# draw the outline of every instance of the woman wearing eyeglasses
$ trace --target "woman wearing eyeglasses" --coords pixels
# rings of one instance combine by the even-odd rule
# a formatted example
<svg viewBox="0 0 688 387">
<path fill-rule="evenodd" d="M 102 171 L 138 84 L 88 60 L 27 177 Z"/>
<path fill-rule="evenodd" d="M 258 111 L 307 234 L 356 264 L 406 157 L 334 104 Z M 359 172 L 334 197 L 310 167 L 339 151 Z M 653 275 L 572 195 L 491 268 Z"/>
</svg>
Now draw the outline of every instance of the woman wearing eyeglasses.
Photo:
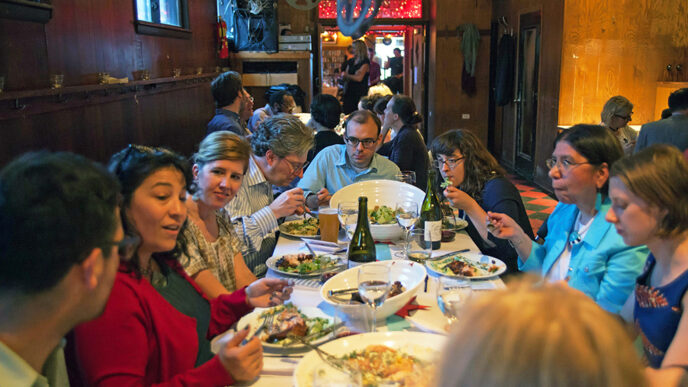
<svg viewBox="0 0 688 387">
<path fill-rule="evenodd" d="M 178 260 L 187 243 L 183 235 L 187 214 L 187 182 L 191 181 L 186 160 L 169 150 L 131 145 L 111 158 L 109 169 L 119 178 L 122 189 L 122 223 L 126 234 L 140 236 L 141 242 L 131 260 L 121 264 L 109 299 L 102 316 L 75 329 L 75 348 L 85 385 L 104 386 L 145 385 L 224 385 L 255 379 L 262 367 L 262 347 L 257 337 L 240 346 L 248 331 L 240 331 L 213 356 L 208 339 L 224 331 L 254 307 L 274 305 L 289 297 L 291 290 L 283 280 L 263 279 L 230 294 L 224 294 L 209 300 L 191 278 L 185 274 Z"/>
<path fill-rule="evenodd" d="M 620 142 L 623 148 L 625 156 L 632 154 L 639 134 L 627 124 L 632 120 L 633 108 L 633 104 L 626 98 L 622 96 L 614 96 L 606 102 L 601 113 L 602 125 L 607 126 Z"/>
<path fill-rule="evenodd" d="M 443 192 L 453 207 L 464 211 L 467 216 L 468 226 L 466 230 L 471 238 L 484 254 L 499 258 L 506 263 L 508 273 L 518 272 L 517 253 L 506 240 L 497 238 L 489 234 L 486 225 L 487 211 L 499 212 L 510 215 L 530 239 L 533 234 L 532 229 L 519 193 L 515 186 L 505 177 L 505 171 L 474 134 L 468 130 L 457 129 L 443 133 L 432 142 L 431 149 L 436 158 L 435 163 L 443 178 L 452 183 Z"/>
<path fill-rule="evenodd" d="M 619 143 L 609 130 L 601 126 L 579 124 L 560 134 L 556 140 L 552 158 L 547 161 L 553 189 L 560 202 L 547 220 L 548 234 L 543 246 L 533 242 L 530 238 L 512 218 L 505 214 L 488 212 L 488 219 L 494 227 L 493 235 L 507 240 L 515 247 L 519 257 L 518 262 L 520 271 L 538 271 L 547 281 L 554 282 L 563 281 L 594 299 L 602 308 L 613 313 L 618 313 L 633 288 L 636 277 L 640 274 L 648 254 L 645 246 L 631 247 L 627 246 L 611 224 L 604 220 L 611 204 L 608 194 L 608 183 L 610 166 L 624 155 Z"/>
<path fill-rule="evenodd" d="M 241 242 L 232 225 L 230 216 L 224 209 L 225 205 L 236 196 L 248 167 L 250 152 L 250 144 L 243 137 L 227 131 L 212 132 L 201 142 L 197 153 L 192 156 L 194 164 L 192 168 L 193 180 L 185 203 L 188 213 L 188 221 L 184 233 L 187 245 L 186 259 L 184 265 L 186 273 L 193 278 L 207 297 L 212 298 L 231 292 L 248 285 L 257 279 L 245 263 L 241 251 Z"/>
</svg>

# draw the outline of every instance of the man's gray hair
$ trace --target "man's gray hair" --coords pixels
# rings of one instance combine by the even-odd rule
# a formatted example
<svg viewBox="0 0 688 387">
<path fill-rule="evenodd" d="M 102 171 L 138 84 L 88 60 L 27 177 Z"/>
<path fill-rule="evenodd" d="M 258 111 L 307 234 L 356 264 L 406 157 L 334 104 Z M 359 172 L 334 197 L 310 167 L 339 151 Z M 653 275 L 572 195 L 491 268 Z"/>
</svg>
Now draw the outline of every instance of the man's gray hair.
<svg viewBox="0 0 688 387">
<path fill-rule="evenodd" d="M 270 149 L 277 157 L 285 157 L 290 154 L 294 154 L 301 155 L 308 152 L 314 145 L 314 135 L 313 130 L 305 126 L 299 118 L 290 114 L 277 114 L 263 121 L 258 127 L 251 137 L 251 144 L 253 152 L 256 156 L 261 157 L 265 156 L 266 152 Z"/>
</svg>

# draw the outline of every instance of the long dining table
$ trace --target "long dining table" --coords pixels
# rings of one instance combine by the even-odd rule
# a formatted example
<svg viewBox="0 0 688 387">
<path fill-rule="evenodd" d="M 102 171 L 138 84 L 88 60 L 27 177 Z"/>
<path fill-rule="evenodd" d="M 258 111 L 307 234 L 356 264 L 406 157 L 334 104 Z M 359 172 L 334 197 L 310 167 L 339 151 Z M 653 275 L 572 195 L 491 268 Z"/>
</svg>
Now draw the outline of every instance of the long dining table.
<svg viewBox="0 0 688 387">
<path fill-rule="evenodd" d="M 411 317 L 403 318 L 394 315 L 377 323 L 376 331 L 418 331 L 445 334 L 446 319 L 439 309 L 434 295 L 438 282 L 437 275 L 428 270 L 428 277 L 427 286 L 418 290 L 415 301 L 420 305 L 430 306 L 425 310 L 414 310 Z M 244 385 L 259 386 L 288 386 L 293 385 L 293 373 L 298 363 L 307 352 L 296 354 L 292 353 L 288 354 L 265 351 L 263 369 L 259 377 L 254 381 Z M 322 300 L 320 293 L 321 282 L 317 279 L 286 277 L 270 269 L 265 277 L 274 278 L 286 278 L 294 280 L 294 290 L 290 300 L 294 305 L 300 308 L 309 307 L 316 307 L 331 316 L 333 312 L 331 305 Z M 465 231 L 458 231 L 453 241 L 442 243 L 440 249 L 433 251 L 433 257 L 460 250 L 467 249 L 472 252 L 479 252 L 478 248 Z M 308 253 L 307 248 L 302 240 L 290 237 L 280 236 L 273 255 L 278 256 L 303 252 Z M 399 241 L 393 244 L 389 243 L 378 245 L 378 259 L 405 259 L 399 253 L 403 247 L 403 242 Z M 505 283 L 498 277 L 472 282 L 473 291 L 491 290 L 503 288 Z"/>
</svg>

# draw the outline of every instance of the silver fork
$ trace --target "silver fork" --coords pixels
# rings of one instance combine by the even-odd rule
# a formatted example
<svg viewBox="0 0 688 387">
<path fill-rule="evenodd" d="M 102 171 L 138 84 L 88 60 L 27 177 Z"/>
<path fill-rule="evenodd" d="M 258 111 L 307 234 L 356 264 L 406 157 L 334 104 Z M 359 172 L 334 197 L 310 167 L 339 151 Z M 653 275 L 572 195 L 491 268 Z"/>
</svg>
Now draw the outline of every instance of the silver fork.
<svg viewBox="0 0 688 387">
<path fill-rule="evenodd" d="M 295 340 L 315 351 L 322 360 L 331 366 L 342 371 L 351 375 L 355 375 L 360 374 L 358 370 L 351 366 L 343 360 L 321 349 L 317 346 L 312 344 L 302 337 L 296 336 L 290 336 Z"/>
<path fill-rule="evenodd" d="M 273 325 L 274 317 L 275 313 L 271 313 L 266 316 L 263 320 L 262 324 L 258 327 L 250 337 L 245 338 L 244 342 L 247 342 L 257 335 L 264 329 Z"/>
</svg>

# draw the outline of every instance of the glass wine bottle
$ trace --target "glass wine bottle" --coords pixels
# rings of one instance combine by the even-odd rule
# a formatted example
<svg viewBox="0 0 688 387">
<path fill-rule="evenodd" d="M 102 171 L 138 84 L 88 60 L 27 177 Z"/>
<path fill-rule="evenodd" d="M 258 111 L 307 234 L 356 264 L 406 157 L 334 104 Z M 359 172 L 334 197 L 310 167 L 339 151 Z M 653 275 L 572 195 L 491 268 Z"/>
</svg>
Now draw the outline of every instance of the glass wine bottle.
<svg viewBox="0 0 688 387">
<path fill-rule="evenodd" d="M 359 200 L 358 218 L 355 230 L 351 238 L 348 250 L 348 266 L 351 267 L 357 266 L 366 263 L 376 261 L 376 254 L 374 240 L 370 231 L 368 219 L 367 202 L 367 197 L 361 196 Z"/>
<path fill-rule="evenodd" d="M 432 167 L 428 172 L 427 192 L 422 204 L 420 218 L 421 226 L 424 230 L 424 239 L 426 243 L 431 243 L 432 249 L 435 250 L 440 248 L 441 242 L 442 213 L 439 199 L 436 193 L 435 184 L 435 171 Z"/>
</svg>

